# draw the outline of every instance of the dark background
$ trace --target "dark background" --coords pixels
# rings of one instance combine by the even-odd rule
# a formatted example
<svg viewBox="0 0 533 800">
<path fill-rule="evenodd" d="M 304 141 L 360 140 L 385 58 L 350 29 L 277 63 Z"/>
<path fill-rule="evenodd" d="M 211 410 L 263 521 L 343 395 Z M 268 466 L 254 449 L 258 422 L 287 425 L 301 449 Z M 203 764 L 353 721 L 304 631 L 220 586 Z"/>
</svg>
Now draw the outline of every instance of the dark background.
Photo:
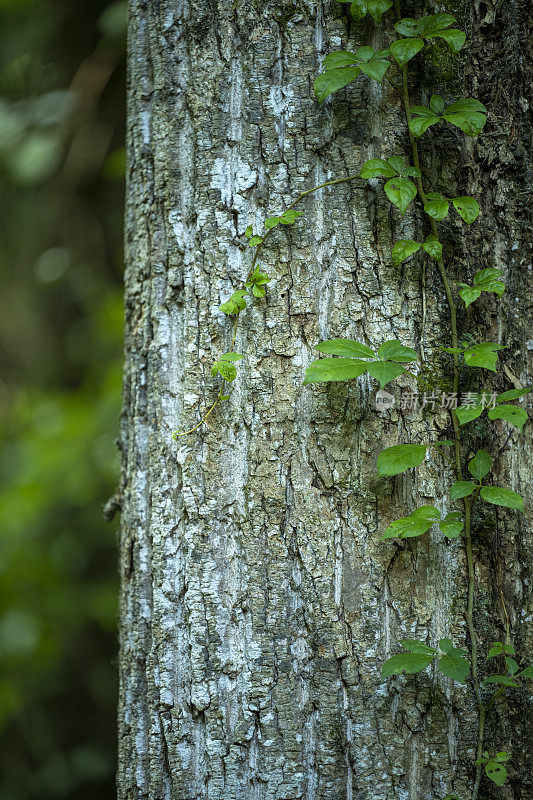
<svg viewBox="0 0 533 800">
<path fill-rule="evenodd" d="M 115 751 L 117 579 L 116 552 L 117 525 L 104 522 L 101 507 L 116 489 L 118 477 L 116 442 L 120 404 L 122 320 L 122 226 L 124 181 L 125 31 L 126 3 L 97 0 L 0 0 L 0 309 L 0 413 L 1 417 L 0 554 L 0 800 L 35 798 L 114 798 Z"/>
</svg>

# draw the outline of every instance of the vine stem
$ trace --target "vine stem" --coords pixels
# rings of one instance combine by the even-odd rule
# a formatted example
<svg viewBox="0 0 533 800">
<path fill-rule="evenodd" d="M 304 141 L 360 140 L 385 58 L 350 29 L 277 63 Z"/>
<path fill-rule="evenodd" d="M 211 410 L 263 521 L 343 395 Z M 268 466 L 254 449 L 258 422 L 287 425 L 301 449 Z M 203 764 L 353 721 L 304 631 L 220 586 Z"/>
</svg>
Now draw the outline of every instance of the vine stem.
<svg viewBox="0 0 533 800">
<path fill-rule="evenodd" d="M 199 428 L 208 418 L 222 400 L 227 380 L 224 378 L 220 389 L 214 402 L 209 408 L 200 421 L 193 427 L 186 431 L 177 431 L 173 433 L 173 438 L 176 439 L 181 436 L 189 435 Z M 299 194 L 285 210 L 290 210 L 307 195 L 320 189 L 349 181 L 360 177 L 359 173 L 325 182 L 319 185 L 306 190 Z M 244 285 L 248 282 L 255 269 L 262 246 L 274 229 L 269 227 L 256 249 L 253 256 L 251 266 L 244 281 Z M 232 332 L 232 336 L 230 350 L 232 351 L 235 346 L 240 310 L 235 315 Z"/>
<path fill-rule="evenodd" d="M 468 576 L 467 609 L 465 615 L 470 641 L 473 685 L 478 708 L 478 731 L 476 751 L 476 762 L 482 756 L 486 710 L 481 698 L 478 670 L 478 643 L 473 618 L 475 583 L 475 569 L 472 544 L 471 515 L 473 504 L 466 496 L 463 500 L 465 515 L 465 546 Z M 423 183 L 417 141 L 410 127 L 411 109 L 409 93 L 407 64 L 401 66 L 403 103 L 407 124 L 414 167 L 418 170 L 417 187 L 420 200 L 424 206 L 427 201 Z M 437 261 L 438 268 L 444 288 L 450 314 L 452 346 L 455 350 L 458 346 L 457 308 L 442 256 Z M 450 412 L 453 430 L 455 457 L 455 469 L 458 482 L 462 480 L 460 426 L 456 411 L 452 408 Z M 453 391 L 456 397 L 459 389 L 459 366 L 458 353 L 453 351 Z M 481 765 L 476 764 L 476 768 L 471 800 L 477 800 L 481 776 Z M 432 234 L 439 240 L 437 224 L 433 217 L 429 217 Z M 395 9 L 397 21 L 401 19 L 400 0 L 395 0 Z"/>
</svg>

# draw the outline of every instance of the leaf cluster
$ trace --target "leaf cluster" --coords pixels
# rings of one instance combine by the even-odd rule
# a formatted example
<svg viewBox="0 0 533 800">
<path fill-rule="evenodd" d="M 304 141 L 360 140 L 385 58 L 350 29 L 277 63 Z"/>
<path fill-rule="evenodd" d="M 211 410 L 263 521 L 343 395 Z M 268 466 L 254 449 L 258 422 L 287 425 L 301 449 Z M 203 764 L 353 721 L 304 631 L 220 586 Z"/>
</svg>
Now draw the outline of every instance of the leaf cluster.
<svg viewBox="0 0 533 800">
<path fill-rule="evenodd" d="M 415 674 L 424 670 L 435 660 L 441 673 L 460 683 L 464 683 L 470 668 L 470 663 L 466 657 L 468 654 L 466 650 L 455 647 L 450 639 L 446 638 L 438 641 L 438 649 L 426 645 L 416 640 L 406 639 L 399 642 L 406 652 L 393 656 L 383 663 L 382 676 L 384 678 L 394 675 L 409 674 Z"/>
<path fill-rule="evenodd" d="M 339 2 L 346 3 L 350 3 L 350 13 L 354 20 L 358 22 L 368 14 L 372 17 L 375 23 L 379 24 L 384 13 L 393 6 L 393 0 L 339 0 Z"/>
<path fill-rule="evenodd" d="M 237 370 L 232 362 L 243 359 L 243 355 L 234 352 L 230 352 L 222 355 L 211 367 L 211 373 L 214 378 L 219 373 L 225 381 L 231 382 L 234 380 L 237 374 Z"/>
<path fill-rule="evenodd" d="M 429 234 L 426 238 L 424 242 L 420 242 L 408 239 L 398 241 L 392 248 L 392 262 L 394 266 L 398 266 L 404 261 L 418 252 L 421 248 L 433 258 L 438 261 L 442 258 L 442 244 L 433 234 Z"/>
<path fill-rule="evenodd" d="M 455 500 L 467 497 L 478 491 L 481 498 L 489 503 L 508 508 L 523 511 L 523 498 L 517 493 L 504 487 L 500 487 L 483 485 L 483 480 L 492 469 L 494 459 L 485 450 L 479 449 L 468 465 L 468 471 L 478 481 L 457 481 L 450 488 L 451 499 Z"/>
<path fill-rule="evenodd" d="M 432 95 L 429 106 L 413 105 L 410 110 L 411 114 L 409 121 L 410 130 L 416 137 L 420 137 L 433 125 L 446 121 L 461 129 L 465 133 L 472 137 L 478 135 L 486 124 L 487 118 L 487 110 L 481 102 L 472 98 L 464 98 L 446 106 L 445 102 L 440 95 Z"/>
<path fill-rule="evenodd" d="M 479 298 L 482 292 L 494 292 L 498 297 L 502 297 L 505 291 L 505 285 L 502 280 L 502 273 L 500 269 L 489 267 L 476 272 L 472 286 L 465 283 L 459 283 L 460 290 L 459 294 L 467 307 L 477 299 Z"/>
<path fill-rule="evenodd" d="M 412 177 L 420 177 L 420 170 L 414 167 L 406 166 L 402 156 L 393 156 L 386 160 L 379 158 L 370 159 L 362 166 L 360 174 L 363 179 L 369 179 L 379 177 L 386 177 L 390 178 L 384 186 L 384 190 L 390 200 L 400 211 L 403 217 L 411 202 L 417 194 L 417 190 L 415 184 L 407 178 Z"/>
<path fill-rule="evenodd" d="M 268 218 L 265 221 L 265 228 L 268 230 L 275 227 L 280 224 L 286 225 L 293 224 L 298 217 L 302 216 L 303 212 L 297 211 L 291 208 L 284 211 L 281 215 Z M 264 237 L 253 233 L 253 226 L 248 224 L 244 234 L 249 241 L 249 245 L 254 248 L 263 242 Z"/>
<path fill-rule="evenodd" d="M 251 288 L 252 292 L 255 297 L 265 297 L 265 285 L 271 281 L 270 277 L 265 273 L 264 273 L 256 266 L 252 272 L 248 280 L 245 285 L 246 288 Z"/>
<path fill-rule="evenodd" d="M 494 674 L 490 675 L 481 682 L 484 684 L 497 684 L 509 688 L 521 688 L 521 684 L 515 681 L 520 678 L 526 678 L 533 679 L 533 666 L 529 666 L 521 670 L 517 662 L 511 656 L 516 654 L 513 645 L 507 643 L 495 642 L 489 651 L 488 658 L 494 658 L 503 656 L 506 669 L 506 674 Z"/>
<path fill-rule="evenodd" d="M 388 60 L 390 52 L 386 49 L 375 51 L 371 46 L 361 46 L 354 52 L 341 50 L 327 55 L 324 60 L 321 74 L 315 79 L 314 90 L 318 102 L 322 102 L 331 94 L 354 80 L 362 73 L 381 83 L 390 64 Z"/>
<path fill-rule="evenodd" d="M 440 529 L 447 538 L 457 538 L 463 529 L 464 524 L 460 519 L 462 515 L 458 512 L 449 512 L 445 517 L 441 517 L 441 513 L 435 506 L 427 505 L 414 510 L 410 515 L 392 522 L 381 537 L 381 541 L 392 538 L 404 539 L 421 536 L 429 530 L 437 522 Z"/>
<path fill-rule="evenodd" d="M 311 363 L 305 373 L 304 385 L 317 382 L 341 381 L 354 379 L 366 372 L 379 381 L 381 388 L 405 372 L 404 363 L 412 362 L 418 359 L 416 352 L 412 349 L 403 345 L 397 340 L 390 340 L 383 343 L 377 350 L 377 354 L 368 347 L 356 341 L 348 339 L 331 339 L 317 344 L 317 348 L 320 352 L 342 357 L 331 359 L 320 359 Z"/>
<path fill-rule="evenodd" d="M 506 346 L 487 342 L 473 344 L 465 343 L 455 348 L 450 348 L 446 347 L 440 348 L 445 352 L 452 354 L 456 353 L 463 356 L 465 362 L 468 366 L 484 368 L 496 372 L 496 364 L 498 356 L 497 354 L 499 350 L 506 349 Z"/>
<path fill-rule="evenodd" d="M 459 215 L 468 225 L 476 220 L 479 215 L 480 211 L 479 205 L 475 199 L 465 196 L 461 196 L 450 199 L 446 198 L 442 193 L 436 192 L 430 192 L 426 194 L 427 201 L 424 205 L 424 211 L 431 217 L 437 221 L 445 219 L 448 216 L 450 201 Z"/>
<path fill-rule="evenodd" d="M 510 756 L 505 751 L 497 752 L 494 756 L 490 756 L 488 751 L 484 751 L 482 757 L 476 760 L 475 765 L 479 766 L 483 765 L 486 774 L 489 779 L 498 786 L 503 786 L 507 780 L 508 774 L 506 768 L 502 765 L 509 760 Z"/>
<path fill-rule="evenodd" d="M 514 405 L 509 405 L 504 401 L 518 399 L 530 392 L 530 388 L 524 389 L 514 389 L 498 394 L 494 399 L 494 405 L 488 409 L 488 417 L 492 420 L 496 420 L 501 419 L 522 430 L 524 425 L 528 418 L 527 412 L 521 407 Z M 456 410 L 456 412 L 460 425 L 464 425 L 476 419 L 482 414 L 486 407 L 486 393 L 471 393 L 471 402 L 466 405 L 459 406 Z"/>
<path fill-rule="evenodd" d="M 390 49 L 400 67 L 408 63 L 424 46 L 424 39 L 442 38 L 447 44 L 453 53 L 459 52 L 465 43 L 466 38 L 465 33 L 457 29 L 449 29 L 456 20 L 452 15 L 444 13 L 426 15 L 418 20 L 411 18 L 404 18 L 395 24 L 394 28 L 403 38 L 399 39 L 392 43 Z"/>
</svg>

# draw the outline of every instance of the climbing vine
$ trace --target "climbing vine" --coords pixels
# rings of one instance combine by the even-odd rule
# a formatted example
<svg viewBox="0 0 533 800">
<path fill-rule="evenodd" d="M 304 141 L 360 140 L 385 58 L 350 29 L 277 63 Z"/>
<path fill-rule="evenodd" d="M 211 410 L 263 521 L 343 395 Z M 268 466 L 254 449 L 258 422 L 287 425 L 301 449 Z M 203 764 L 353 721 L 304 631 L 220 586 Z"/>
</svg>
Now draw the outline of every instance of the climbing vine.
<svg viewBox="0 0 533 800">
<path fill-rule="evenodd" d="M 451 398 L 461 398 L 463 403 L 448 402 L 451 439 L 422 443 L 405 442 L 384 449 L 377 458 L 378 476 L 394 476 L 418 467 L 432 449 L 455 471 L 455 480 L 449 488 L 449 501 L 461 507 L 445 514 L 436 506 L 424 505 L 390 524 L 380 537 L 384 541 L 424 536 L 435 524 L 447 539 L 464 542 L 467 569 L 466 620 L 470 649 L 463 649 L 446 637 L 432 644 L 410 639 L 398 641 L 401 651 L 384 661 L 382 678 L 422 672 L 435 662 L 439 672 L 459 683 L 471 683 L 478 711 L 478 729 L 469 800 L 478 800 L 482 774 L 499 787 L 507 781 L 508 752 L 485 750 L 485 719 L 503 693 L 521 687 L 524 679 L 533 677 L 533 666 L 519 666 L 511 639 L 511 630 L 505 607 L 506 642 L 495 642 L 484 660 L 483 674 L 490 672 L 482 680 L 474 615 L 475 587 L 472 512 L 478 502 L 522 512 L 524 499 L 510 488 L 488 483 L 495 458 L 482 448 L 469 460 L 464 427 L 487 411 L 488 420 L 502 420 L 522 431 L 528 414 L 514 402 L 532 390 L 521 388 L 490 395 L 486 392 L 461 392 L 460 374 L 463 367 L 497 373 L 498 353 L 504 346 L 491 342 L 479 342 L 467 332 L 458 329 L 457 312 L 461 301 L 466 309 L 486 292 L 501 298 L 505 291 L 501 270 L 488 266 L 475 272 L 472 283 L 460 282 L 455 286 L 448 276 L 438 224 L 454 211 L 467 226 L 475 222 L 481 211 L 475 198 L 463 196 L 449 198 L 435 188 L 426 191 L 427 180 L 420 163 L 417 141 L 435 126 L 453 125 L 471 138 L 480 135 L 487 121 L 487 109 L 476 98 L 459 98 L 450 102 L 433 93 L 428 106 L 411 104 L 408 73 L 410 63 L 433 39 L 440 38 L 454 55 L 465 45 L 466 34 L 454 26 L 456 18 L 448 13 L 423 14 L 420 19 L 402 18 L 400 0 L 339 0 L 350 3 L 350 13 L 356 22 L 370 15 L 378 26 L 389 9 L 395 14 L 394 31 L 397 36 L 385 50 L 362 45 L 353 51 L 340 50 L 326 55 L 313 87 L 318 103 L 359 78 L 389 82 L 396 91 L 404 112 L 412 164 L 399 154 L 380 154 L 363 164 L 359 173 L 323 183 L 300 194 L 286 210 L 265 220 L 263 231 L 255 232 L 250 225 L 244 233 L 253 254 L 244 282 L 219 308 L 233 320 L 230 351 L 221 355 L 212 366 L 212 375 L 223 379 L 215 400 L 194 428 L 174 433 L 175 438 L 192 432 L 203 424 L 219 404 L 230 397 L 225 392 L 238 373 L 236 365 L 244 356 L 233 351 L 240 316 L 251 300 L 264 298 L 271 277 L 259 267 L 261 250 L 279 225 L 292 225 L 303 214 L 294 207 L 309 193 L 359 177 L 373 182 L 384 179 L 384 194 L 403 217 L 418 199 L 429 228 L 423 241 L 403 239 L 392 245 L 392 262 L 395 267 L 422 251 L 436 264 L 448 303 L 450 342 L 439 349 L 450 357 L 453 374 Z M 330 357 L 316 359 L 307 369 L 304 384 L 353 380 L 367 372 L 382 388 L 404 374 L 425 386 L 429 384 L 415 372 L 417 363 L 427 367 L 414 349 L 397 340 L 384 341 L 373 348 L 354 340 L 337 338 L 317 343 L 317 351 Z M 443 800 L 467 800 L 449 793 Z M 501 668 L 489 671 L 494 659 Z M 440 506 L 449 506 L 447 498 L 440 498 Z"/>
</svg>

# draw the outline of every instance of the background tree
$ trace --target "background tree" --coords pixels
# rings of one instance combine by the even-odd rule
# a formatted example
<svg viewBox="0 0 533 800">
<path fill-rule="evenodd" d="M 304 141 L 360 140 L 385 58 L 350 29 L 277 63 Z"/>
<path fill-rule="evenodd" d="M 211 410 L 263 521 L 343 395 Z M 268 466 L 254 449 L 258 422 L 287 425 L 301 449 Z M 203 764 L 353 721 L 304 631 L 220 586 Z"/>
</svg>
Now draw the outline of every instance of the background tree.
<svg viewBox="0 0 533 800">
<path fill-rule="evenodd" d="M 116 683 L 115 676 L 117 596 L 116 533 L 102 518 L 102 506 L 116 489 L 119 468 L 115 446 L 120 402 L 122 318 L 122 246 L 126 4 L 96 0 L 0 0 L 0 268 L 3 286 L 0 295 L 0 483 L 0 797 L 4 800 L 66 798 L 106 800 L 115 796 L 116 728 Z"/>
<path fill-rule="evenodd" d="M 290 228 L 278 227 L 263 248 L 262 261 L 271 278 L 265 298 L 246 309 L 232 343 L 232 324 L 218 308 L 239 287 L 251 264 L 245 230 L 286 208 L 299 193 L 323 182 L 357 173 L 368 158 L 407 149 L 405 125 L 390 85 L 359 81 L 318 107 L 311 86 L 323 56 L 332 49 L 388 45 L 369 20 L 354 26 L 338 3 L 266 4 L 169 0 L 156 4 L 130 3 L 128 178 L 126 226 L 126 357 L 122 432 L 123 482 L 119 797 L 244 799 L 441 798 L 449 791 L 468 791 L 470 763 L 465 757 L 477 736 L 475 705 L 469 690 L 425 675 L 384 684 L 379 673 L 393 642 L 402 637 L 465 640 L 464 552 L 435 534 L 401 548 L 382 546 L 379 535 L 416 495 L 430 502 L 452 481 L 437 459 L 428 460 L 416 477 L 376 478 L 376 456 L 385 445 L 446 432 L 446 414 L 375 409 L 372 381 L 302 388 L 305 367 L 317 356 L 314 345 L 325 338 L 348 337 L 374 345 L 395 337 L 436 360 L 442 387 L 448 386 L 438 345 L 447 343 L 448 315 L 438 273 L 430 263 L 422 284 L 420 261 L 392 268 L 389 244 L 422 230 L 422 217 L 401 219 L 382 196 L 359 179 L 313 193 L 300 204 L 304 216 Z M 519 379 L 528 386 L 524 324 L 531 300 L 525 281 L 524 159 L 526 141 L 525 4 L 453 4 L 453 11 L 471 34 L 463 59 L 452 59 L 438 42 L 418 61 L 417 92 L 436 91 L 452 99 L 465 87 L 488 106 L 491 116 L 479 143 L 466 143 L 450 129 L 422 149 L 423 162 L 450 195 L 480 192 L 483 216 L 477 232 L 468 234 L 453 220 L 445 226 L 444 240 L 454 244 L 453 278 L 462 280 L 486 265 L 503 269 L 509 291 L 496 316 L 490 317 L 488 301 L 469 311 L 469 325 L 490 341 L 505 339 L 508 389 Z M 475 545 L 478 568 L 478 630 L 485 644 L 502 635 L 504 598 L 516 642 L 525 653 L 526 561 L 527 528 L 515 515 L 477 512 Z M 206 425 L 174 443 L 172 431 L 194 427 L 214 401 L 219 385 L 209 372 L 214 360 L 229 349 L 244 354 L 228 402 L 215 408 Z M 525 746 L 525 716 L 519 702 L 511 711 L 502 705 L 496 728 L 501 747 L 521 755 Z M 502 454 L 496 467 L 528 500 L 525 482 L 530 451 Z M 532 787 L 518 755 L 505 798 L 526 798 Z M 490 446 L 497 452 L 509 435 L 503 423 Z M 405 2 L 404 16 L 419 16 L 422 4 Z M 473 429 L 473 447 L 482 445 L 485 429 Z"/>
</svg>

